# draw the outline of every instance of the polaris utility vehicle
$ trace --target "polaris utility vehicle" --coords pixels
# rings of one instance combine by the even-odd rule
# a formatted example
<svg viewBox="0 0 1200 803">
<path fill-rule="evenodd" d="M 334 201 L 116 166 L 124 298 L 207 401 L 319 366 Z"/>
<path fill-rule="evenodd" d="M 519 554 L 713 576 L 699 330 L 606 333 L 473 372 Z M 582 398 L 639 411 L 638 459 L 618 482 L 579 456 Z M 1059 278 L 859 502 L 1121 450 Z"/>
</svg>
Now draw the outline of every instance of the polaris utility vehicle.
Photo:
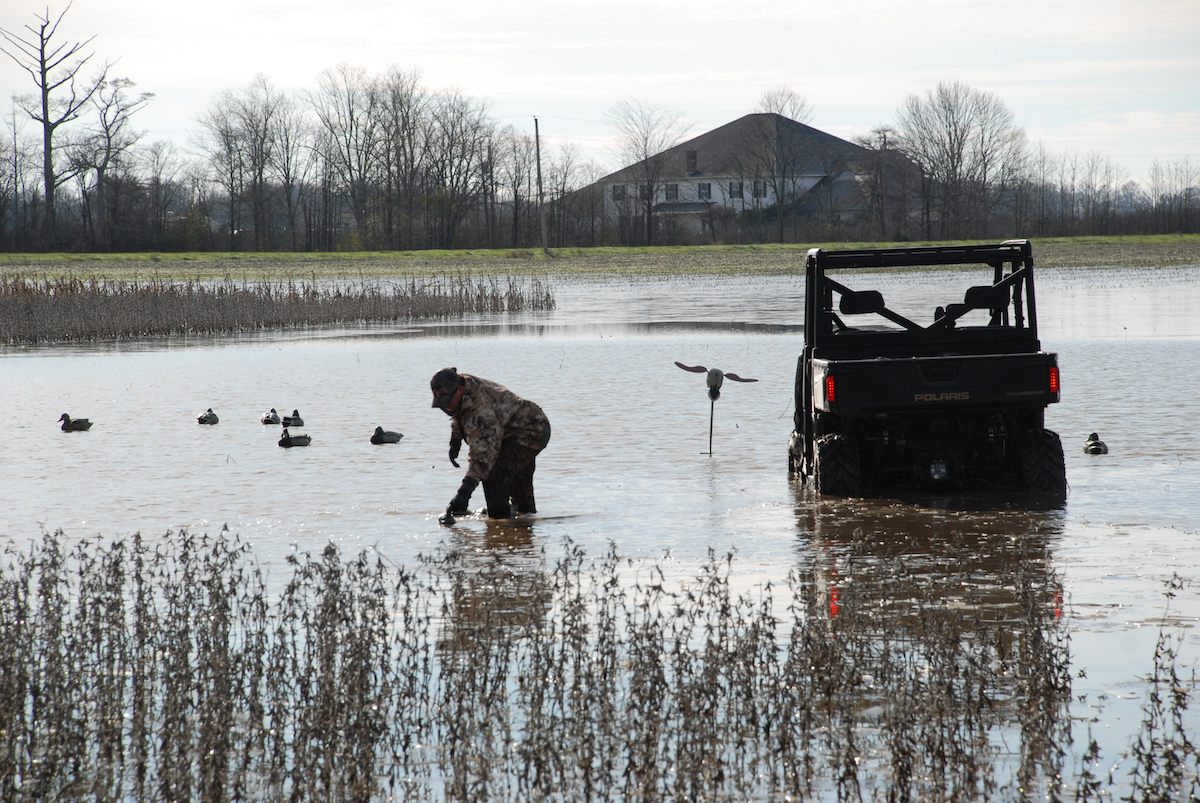
<svg viewBox="0 0 1200 803">
<path fill-rule="evenodd" d="M 890 490 L 967 491 L 1004 488 L 1063 500 L 1067 491 L 1061 438 L 1043 424 L 1046 405 L 1060 401 L 1060 380 L 1056 354 L 1043 352 L 1038 338 L 1032 248 L 1026 239 L 986 245 L 834 251 L 811 248 L 806 257 L 805 343 L 797 367 L 795 428 L 789 443 L 789 471 L 811 478 L 820 494 L 851 496 Z"/>
</svg>

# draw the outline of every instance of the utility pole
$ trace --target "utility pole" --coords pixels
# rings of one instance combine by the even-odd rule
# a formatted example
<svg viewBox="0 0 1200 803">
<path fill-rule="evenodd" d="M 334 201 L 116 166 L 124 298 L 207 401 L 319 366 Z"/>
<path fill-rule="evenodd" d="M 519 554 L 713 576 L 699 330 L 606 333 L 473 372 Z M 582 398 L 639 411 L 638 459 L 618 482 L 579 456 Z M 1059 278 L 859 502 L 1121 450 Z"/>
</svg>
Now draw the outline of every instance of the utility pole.
<svg viewBox="0 0 1200 803">
<path fill-rule="evenodd" d="M 538 123 L 538 119 L 534 115 L 535 129 L 535 146 L 537 165 L 538 203 L 539 207 L 541 230 L 541 245 L 544 254 L 549 255 L 547 240 L 547 225 L 546 212 L 544 204 L 541 161 L 540 154 L 540 136 Z"/>
</svg>

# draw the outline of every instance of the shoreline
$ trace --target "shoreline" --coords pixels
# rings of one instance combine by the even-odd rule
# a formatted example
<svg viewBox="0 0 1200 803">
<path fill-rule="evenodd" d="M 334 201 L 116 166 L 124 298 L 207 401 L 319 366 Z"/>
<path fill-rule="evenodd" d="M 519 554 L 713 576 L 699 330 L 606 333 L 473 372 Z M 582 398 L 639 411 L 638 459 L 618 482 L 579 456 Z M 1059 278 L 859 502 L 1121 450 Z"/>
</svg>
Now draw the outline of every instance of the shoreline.
<svg viewBox="0 0 1200 803">
<path fill-rule="evenodd" d="M 0 254 L 0 276 L 25 278 L 170 279 L 286 280 L 332 278 L 400 278 L 442 276 L 630 277 L 676 275 L 779 275 L 800 271 L 810 244 L 756 244 L 752 245 L 619 247 L 552 249 L 549 257 L 538 249 L 384 252 L 299 252 L 82 254 Z M 1200 234 L 1121 237 L 1031 238 L 1038 269 L 1065 267 L 1163 267 L 1200 265 Z M 996 241 L 973 240 L 894 243 L 827 243 L 814 245 L 831 250 L 947 245 Z"/>
</svg>

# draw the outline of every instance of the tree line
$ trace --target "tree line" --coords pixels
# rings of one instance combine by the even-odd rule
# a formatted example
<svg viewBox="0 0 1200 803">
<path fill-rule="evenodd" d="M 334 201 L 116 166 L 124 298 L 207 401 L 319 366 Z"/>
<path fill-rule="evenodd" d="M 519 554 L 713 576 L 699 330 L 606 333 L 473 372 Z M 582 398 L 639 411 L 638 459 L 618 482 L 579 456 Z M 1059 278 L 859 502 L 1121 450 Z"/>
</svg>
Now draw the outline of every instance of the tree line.
<svg viewBox="0 0 1200 803">
<path fill-rule="evenodd" d="M 861 194 L 858 200 L 870 223 L 862 233 L 882 239 L 923 239 L 1189 233 L 1200 231 L 1200 166 L 1186 156 L 1170 161 L 1153 160 L 1147 180 L 1133 180 L 1126 169 L 1101 152 L 1052 154 L 1042 143 L 1032 145 L 1003 101 L 992 93 L 976 90 L 959 82 L 944 82 L 922 95 L 910 95 L 901 106 L 894 125 L 879 127 L 856 141 L 871 153 L 856 169 Z"/>
<path fill-rule="evenodd" d="M 285 93 L 260 74 L 242 88 L 223 91 L 199 113 L 186 150 L 169 141 L 146 142 L 135 115 L 154 99 L 129 79 L 112 75 L 112 64 L 94 64 L 89 42 L 64 41 L 57 31 L 66 11 L 52 17 L 49 10 L 21 31 L 0 30 L 0 49 L 28 72 L 35 92 L 15 94 L 5 137 L 0 138 L 0 251 L 298 251 L 572 247 L 649 242 L 657 228 L 654 205 L 646 202 L 640 235 L 605 217 L 600 179 L 604 171 L 571 143 L 543 152 L 535 136 L 493 117 L 486 102 L 456 89 L 429 89 L 417 69 L 390 68 L 377 75 L 346 63 L 321 71 L 314 88 Z M 901 104 L 895 121 L 856 140 L 865 155 L 838 167 L 852 178 L 853 193 L 831 194 L 827 213 L 815 219 L 781 189 L 772 208 L 724 218 L 725 225 L 710 228 L 707 241 L 914 239 L 1191 232 L 1200 230 L 1200 169 L 1187 158 L 1153 165 L 1148 179 L 1139 182 L 1101 153 L 1057 155 L 1030 143 L 1001 99 L 958 83 L 944 83 Z M 686 130 L 678 113 L 628 100 L 607 115 L 621 155 L 634 162 L 679 143 Z M 759 107 L 806 122 L 812 110 L 797 92 L 781 88 L 765 92 Z M 769 160 L 772 186 L 789 186 L 789 176 L 773 174 L 802 166 L 805 160 L 777 154 Z"/>
</svg>

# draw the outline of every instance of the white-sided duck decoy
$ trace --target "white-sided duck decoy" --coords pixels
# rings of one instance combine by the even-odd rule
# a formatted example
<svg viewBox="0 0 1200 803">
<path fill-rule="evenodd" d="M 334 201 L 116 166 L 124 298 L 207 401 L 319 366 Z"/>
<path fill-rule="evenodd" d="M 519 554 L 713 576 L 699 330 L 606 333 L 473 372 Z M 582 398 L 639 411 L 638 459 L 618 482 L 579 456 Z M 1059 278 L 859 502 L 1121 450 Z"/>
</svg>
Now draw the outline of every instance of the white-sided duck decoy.
<svg viewBox="0 0 1200 803">
<path fill-rule="evenodd" d="M 63 413 L 58 421 L 62 421 L 61 431 L 85 431 L 89 430 L 92 424 L 88 418 L 80 418 L 72 419 L 67 413 Z"/>
<path fill-rule="evenodd" d="M 198 423 L 202 425 L 216 425 L 219 421 L 219 419 L 210 406 L 204 413 L 200 414 L 197 418 Z"/>
<path fill-rule="evenodd" d="M 706 381 L 710 400 L 714 401 L 720 398 L 720 391 L 725 378 L 740 382 L 757 382 L 757 379 L 740 377 L 736 374 L 724 372 L 716 368 L 709 369 L 702 366 L 687 366 L 677 361 L 674 363 L 680 368 L 686 371 L 698 373 L 707 373 Z"/>
<path fill-rule="evenodd" d="M 715 407 L 715 401 L 720 398 L 720 391 L 725 378 L 744 383 L 759 381 L 753 378 L 742 378 L 736 374 L 724 372 L 716 368 L 709 369 L 703 366 L 688 366 L 676 361 L 676 365 L 683 370 L 696 373 L 707 373 L 706 382 L 708 389 L 708 396 L 710 400 L 710 421 L 709 454 L 712 455 L 713 411 Z"/>
<path fill-rule="evenodd" d="M 398 443 L 403 437 L 401 433 L 390 431 L 386 431 L 378 425 L 370 438 L 370 442 L 377 445 L 394 443 Z"/>
<path fill-rule="evenodd" d="M 277 425 L 281 423 L 281 419 L 274 407 L 267 412 L 262 414 L 261 419 L 261 423 L 264 425 Z"/>
<path fill-rule="evenodd" d="M 1089 434 L 1083 448 L 1084 453 L 1095 455 L 1108 453 L 1108 447 L 1103 441 L 1099 440 L 1098 434 L 1094 432 Z"/>
<path fill-rule="evenodd" d="M 278 445 L 285 448 L 308 446 L 312 440 L 311 436 L 307 435 L 291 435 L 286 427 L 284 428 L 281 439 L 279 440 Z"/>
<path fill-rule="evenodd" d="M 304 427 L 304 420 L 299 415 L 298 410 L 294 410 L 291 416 L 283 416 L 281 422 L 284 427 Z"/>
</svg>

